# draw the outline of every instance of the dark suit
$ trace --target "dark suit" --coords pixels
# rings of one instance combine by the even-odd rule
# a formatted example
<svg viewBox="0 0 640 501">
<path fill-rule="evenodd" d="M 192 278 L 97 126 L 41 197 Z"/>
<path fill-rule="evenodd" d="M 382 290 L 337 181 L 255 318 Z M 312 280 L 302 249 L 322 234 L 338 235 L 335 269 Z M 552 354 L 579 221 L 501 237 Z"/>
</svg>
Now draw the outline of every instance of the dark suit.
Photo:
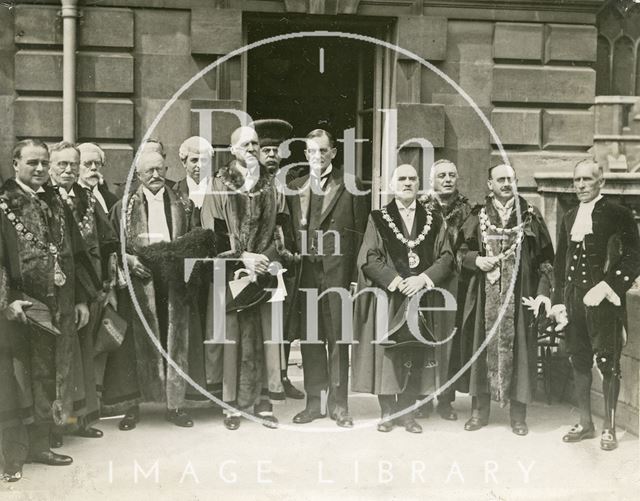
<svg viewBox="0 0 640 501">
<path fill-rule="evenodd" d="M 620 373 L 619 363 L 621 350 L 625 295 L 640 272 L 640 240 L 637 227 L 630 210 L 624 207 L 610 202 L 603 198 L 595 204 L 592 214 L 592 234 L 586 234 L 582 242 L 571 241 L 571 232 L 579 209 L 573 208 L 566 213 L 562 222 L 554 268 L 555 277 L 554 304 L 566 304 L 569 321 L 566 342 L 573 366 L 577 398 L 581 413 L 581 425 L 586 426 L 591 424 L 590 403 L 591 372 L 594 352 L 598 366 L 603 375 L 603 391 L 605 398 L 605 412 L 608 417 L 612 416 L 618 397 Z M 596 307 L 586 307 L 582 299 L 590 289 L 602 281 L 606 282 L 622 301 L 621 306 L 616 306 L 606 298 Z"/>
<path fill-rule="evenodd" d="M 189 189 L 186 177 L 173 184 L 172 188 L 181 198 L 185 200 L 189 199 Z M 192 227 L 201 227 L 201 216 L 200 218 L 201 209 L 194 206 L 191 217 L 191 221 Z"/>
<path fill-rule="evenodd" d="M 304 253 L 298 272 L 298 281 L 300 288 L 317 289 L 318 295 L 332 287 L 339 287 L 348 290 L 351 282 L 357 281 L 356 260 L 366 224 L 367 212 L 366 197 L 353 195 L 345 188 L 342 170 L 334 166 L 324 190 L 325 195 L 316 195 L 308 188 L 309 174 L 293 180 L 289 187 L 294 190 L 301 190 L 300 194 L 287 196 L 297 252 Z M 339 340 L 341 329 L 341 301 L 338 293 L 330 293 L 318 301 L 318 336 L 322 344 L 308 344 L 304 342 L 307 334 L 306 319 L 306 294 L 302 291 L 294 291 L 295 297 L 292 315 L 299 316 L 302 341 L 302 350 L 305 390 L 308 398 L 307 407 L 319 411 L 321 392 L 329 389 L 329 410 L 332 415 L 347 410 L 348 376 L 348 345 L 335 343 Z M 356 185 L 362 190 L 360 182 L 356 179 Z M 319 237 L 318 231 L 323 232 L 324 237 Z"/>
<path fill-rule="evenodd" d="M 107 212 L 111 210 L 111 209 L 119 199 L 117 195 L 111 192 L 108 185 L 104 182 L 105 183 L 98 184 L 98 190 L 102 196 L 106 204 L 107 208 Z"/>
</svg>

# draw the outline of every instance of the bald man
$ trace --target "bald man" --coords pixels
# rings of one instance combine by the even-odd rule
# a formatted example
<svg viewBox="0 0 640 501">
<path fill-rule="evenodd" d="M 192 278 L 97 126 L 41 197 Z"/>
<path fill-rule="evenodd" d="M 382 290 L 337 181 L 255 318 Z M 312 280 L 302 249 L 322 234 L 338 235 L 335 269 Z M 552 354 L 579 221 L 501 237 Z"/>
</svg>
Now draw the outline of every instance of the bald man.
<svg viewBox="0 0 640 501">
<path fill-rule="evenodd" d="M 554 268 L 555 276 L 554 304 L 550 315 L 560 321 L 564 309 L 569 321 L 566 332 L 566 346 L 573 367 L 575 394 L 580 412 L 580 421 L 563 436 L 563 442 L 576 442 L 595 437 L 595 428 L 592 421 L 590 401 L 593 359 L 595 354 L 597 366 L 602 375 L 605 412 L 600 444 L 601 449 L 608 451 L 617 448 L 615 415 L 621 379 L 620 356 L 623 343 L 622 331 L 625 315 L 625 295 L 640 272 L 640 240 L 637 226 L 630 210 L 604 198 L 601 193 L 604 182 L 603 169 L 594 161 L 589 159 L 578 163 L 574 169 L 573 182 L 579 205 L 565 213 L 559 234 L 558 247 Z"/>
<path fill-rule="evenodd" d="M 472 415 L 463 427 L 468 431 L 477 431 L 488 424 L 491 400 L 510 407 L 511 431 L 520 437 L 528 434 L 526 415 L 527 404 L 533 400 L 537 373 L 537 331 L 530 327 L 532 320 L 531 312 L 522 305 L 522 297 L 548 295 L 552 279 L 553 248 L 546 225 L 539 211 L 522 197 L 516 197 L 516 175 L 511 165 L 497 165 L 489 169 L 487 184 L 490 193 L 483 204 L 475 207 L 460 229 L 456 245 L 458 258 L 464 279 L 469 284 L 466 293 L 460 335 L 472 341 L 460 364 L 468 361 L 492 332 L 492 337 L 487 346 L 473 363 L 464 380 L 472 397 Z"/>
<path fill-rule="evenodd" d="M 120 236 L 123 211 L 125 215 L 126 259 L 136 300 L 150 327 L 152 334 L 179 368 L 200 384 L 204 384 L 204 360 L 201 327 L 196 301 L 184 292 L 184 277 L 169 276 L 170 272 L 162 268 L 159 262 L 162 258 L 160 244 L 173 242 L 191 231 L 191 213 L 193 206 L 189 200 L 183 200 L 165 184 L 166 167 L 164 156 L 155 150 L 144 150 L 138 160 L 135 171 L 140 186 L 125 200 L 118 201 L 111 212 L 111 221 Z M 185 408 L 203 405 L 201 400 L 174 367 L 166 362 L 142 324 L 127 289 L 123 289 L 118 299 L 119 313 L 131 322 L 121 347 L 109 356 L 104 378 L 103 407 L 108 414 L 126 413 L 119 425 L 121 430 L 130 430 L 136 427 L 139 417 L 138 403 L 142 401 L 166 402 L 166 420 L 179 427 L 191 427 L 194 423 Z M 143 261 L 138 255 L 155 243 L 158 262 Z"/>
<path fill-rule="evenodd" d="M 274 174 L 258 164 L 259 144 L 255 128 L 241 127 L 232 132 L 230 149 L 235 159 L 218 172 L 211 185 L 213 190 L 205 196 L 201 214 L 203 227 L 213 229 L 215 233 L 217 257 L 238 260 L 227 263 L 228 281 L 246 273 L 255 273 L 255 285 L 245 289 L 226 305 L 226 339 L 233 340 L 234 344 L 207 344 L 210 383 L 222 387 L 222 398 L 235 408 L 227 411 L 224 424 L 228 430 L 237 430 L 241 422 L 241 413 L 254 413 L 266 427 L 277 428 L 278 421 L 273 412 L 272 399 L 284 399 L 285 395 L 281 377 L 281 346 L 273 333 L 271 294 L 268 289 L 276 289 L 276 278 L 270 273 L 277 271 L 279 264 L 286 268 L 287 251 L 285 247 L 283 228 L 289 224 L 285 196 L 275 187 Z M 213 298 L 209 303 L 208 328 L 220 325 L 220 320 L 213 317 Z M 217 288 L 226 284 L 212 284 Z"/>
<path fill-rule="evenodd" d="M 437 380 L 434 347 L 413 336 L 407 324 L 406 308 L 409 301 L 417 293 L 444 284 L 453 272 L 453 254 L 442 216 L 416 201 L 419 183 L 418 174 L 413 166 L 404 164 L 397 167 L 392 176 L 391 187 L 395 196 L 383 209 L 371 212 L 358 260 L 358 291 L 368 287 L 376 287 L 386 292 L 389 303 L 388 320 L 385 324 L 386 331 L 381 333 L 376 330 L 377 299 L 371 294 L 360 294 L 356 300 L 354 324 L 357 344 L 353 345 L 352 366 L 353 370 L 352 387 L 354 391 L 377 394 L 381 410 L 381 420 L 377 427 L 379 432 L 390 432 L 397 423 L 411 433 L 422 433 L 422 427 L 414 418 L 413 407 L 417 396 L 434 392 Z M 419 333 L 425 339 L 436 342 L 428 333 L 434 329 L 429 317 L 429 325 Z M 371 344 L 386 336 L 386 332 L 394 333 L 389 337 L 396 345 Z M 426 294 L 420 302 L 428 300 Z M 390 417 L 397 413 L 396 419 Z"/>
</svg>

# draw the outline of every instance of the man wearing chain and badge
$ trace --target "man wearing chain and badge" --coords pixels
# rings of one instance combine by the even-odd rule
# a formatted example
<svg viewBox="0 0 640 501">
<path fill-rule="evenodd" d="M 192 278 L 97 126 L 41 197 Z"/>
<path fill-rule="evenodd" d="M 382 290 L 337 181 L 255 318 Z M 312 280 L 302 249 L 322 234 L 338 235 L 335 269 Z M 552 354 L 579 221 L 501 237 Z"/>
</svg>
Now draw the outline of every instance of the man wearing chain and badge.
<svg viewBox="0 0 640 501">
<path fill-rule="evenodd" d="M 438 343 L 433 328 L 433 319 L 429 312 L 418 311 L 421 340 L 410 329 L 408 303 L 416 293 L 443 284 L 453 272 L 453 255 L 448 235 L 441 216 L 416 200 L 419 182 L 414 166 L 404 164 L 397 167 L 392 175 L 391 185 L 395 198 L 379 211 L 373 211 L 370 215 L 357 262 L 359 274 L 354 316 L 356 344 L 352 347 L 352 390 L 376 394 L 381 408 L 381 419 L 377 429 L 381 432 L 390 432 L 396 423 L 402 426 L 410 433 L 422 433 L 422 427 L 415 419 L 411 409 L 417 397 L 434 391 L 437 379 L 434 346 Z M 363 290 L 368 287 L 375 287 L 385 292 L 388 303 L 387 318 L 379 325 L 378 296 Z M 419 300 L 422 306 L 430 305 L 432 293 L 427 293 Z M 403 412 L 395 421 L 389 417 L 396 412 Z"/>
<path fill-rule="evenodd" d="M 0 191 L 0 333 L 3 354 L 10 353 L 9 374 L 4 373 L 0 403 L 0 428 L 8 424 L 14 427 L 4 431 L 5 476 L 10 480 L 19 480 L 24 460 L 51 465 L 70 465 L 72 457 L 54 453 L 50 449 L 50 433 L 53 424 L 66 425 L 84 412 L 84 391 L 74 361 L 81 360 L 77 331 L 87 324 L 89 311 L 85 302 L 86 292 L 82 284 L 77 281 L 77 270 L 85 265 L 89 278 L 91 274 L 80 236 L 69 209 L 54 189 L 48 185 L 49 153 L 47 146 L 40 141 L 27 139 L 16 144 L 13 155 L 14 177 L 6 181 Z M 28 422 L 28 444 L 20 435 L 19 422 Z"/>
<path fill-rule="evenodd" d="M 73 434 L 88 438 L 99 438 L 103 433 L 90 425 L 98 420 L 100 407 L 97 389 L 95 362 L 95 337 L 102 318 L 102 313 L 109 289 L 113 286 L 112 281 L 106 278 L 110 262 L 115 273 L 116 252 L 118 244 L 114 229 L 92 192 L 77 183 L 79 174 L 80 152 L 74 144 L 64 141 L 50 147 L 50 180 L 73 214 L 74 221 L 84 242 L 95 275 L 99 281 L 99 286 L 94 286 L 82 269 L 78 271 L 78 277 L 88 295 L 90 314 L 89 323 L 78 332 L 81 345 L 82 359 L 78 364 L 82 366 L 86 405 L 86 412 Z M 55 433 L 52 438 L 52 446 L 57 447 L 62 445 L 62 434 Z"/>
<path fill-rule="evenodd" d="M 442 217 L 452 245 L 454 244 L 458 233 L 462 225 L 470 215 L 472 207 L 467 198 L 458 191 L 458 182 L 459 178 L 457 166 L 451 160 L 441 159 L 433 164 L 430 173 L 431 191 L 419 199 L 421 203 L 425 204 L 433 211 Z M 438 379 L 437 387 L 450 380 L 459 368 L 459 354 L 462 337 L 457 330 L 457 320 L 460 315 L 467 284 L 463 280 L 464 276 L 454 272 L 441 287 L 450 292 L 457 300 L 458 306 L 455 311 L 442 311 L 434 314 L 434 330 L 445 336 L 453 335 L 452 341 L 436 346 L 436 358 L 438 365 Z M 457 419 L 457 414 L 452 404 L 455 399 L 455 383 L 438 395 L 437 400 L 438 404 L 436 410 L 442 419 L 453 421 Z M 432 405 L 431 401 L 416 410 L 416 416 L 420 417 L 428 414 L 427 408 Z M 421 396 L 418 400 L 424 400 L 425 396 Z"/>
<path fill-rule="evenodd" d="M 489 169 L 488 187 L 491 192 L 483 205 L 475 207 L 470 217 L 463 223 L 456 243 L 459 265 L 469 281 L 461 322 L 461 337 L 471 340 L 471 346 L 465 355 L 469 357 L 476 353 L 491 331 L 495 329 L 493 337 L 466 374 L 464 382 L 472 397 L 472 416 L 465 424 L 466 431 L 474 431 L 488 425 L 491 400 L 498 401 L 502 407 L 510 404 L 511 429 L 517 436 L 529 433 L 526 421 L 526 406 L 533 398 L 536 379 L 537 333 L 530 326 L 530 312 L 521 305 L 521 298 L 548 294 L 552 281 L 553 248 L 547 228 L 539 212 L 521 197 L 515 198 L 515 172 L 510 165 L 499 165 Z M 515 280 L 515 286 L 512 293 L 508 291 Z"/>
<path fill-rule="evenodd" d="M 220 329 L 223 323 L 214 316 L 213 297 L 224 289 L 226 309 L 224 321 L 226 331 L 219 333 L 234 344 L 207 344 L 208 383 L 222 385 L 222 399 L 235 408 L 226 412 L 224 424 L 228 430 L 237 430 L 241 423 L 241 412 L 254 413 L 268 427 L 277 427 L 278 420 L 274 414 L 271 399 L 284 399 L 284 390 L 281 378 L 282 307 L 275 305 L 277 320 L 272 323 L 272 302 L 282 302 L 286 293 L 281 271 L 292 254 L 286 250 L 283 228 L 290 224 L 284 194 L 275 186 L 273 173 L 260 166 L 258 159 L 258 136 L 252 127 L 242 126 L 231 134 L 231 152 L 235 158 L 230 164 L 219 170 L 211 185 L 211 192 L 205 196 L 202 209 L 202 226 L 215 231 L 217 258 L 233 260 L 225 263 L 229 285 L 213 283 L 211 288 L 207 326 Z M 274 322 L 280 327 L 273 329 Z"/>
</svg>

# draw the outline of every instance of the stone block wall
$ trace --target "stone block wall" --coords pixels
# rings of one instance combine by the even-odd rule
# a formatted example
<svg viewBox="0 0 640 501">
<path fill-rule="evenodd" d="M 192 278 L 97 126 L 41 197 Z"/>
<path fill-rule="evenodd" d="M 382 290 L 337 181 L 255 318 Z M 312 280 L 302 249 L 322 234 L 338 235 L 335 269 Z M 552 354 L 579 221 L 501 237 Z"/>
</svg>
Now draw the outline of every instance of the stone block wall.
<svg viewBox="0 0 640 501">
<path fill-rule="evenodd" d="M 129 172 L 136 147 L 173 94 L 192 76 L 215 60 L 218 55 L 239 45 L 242 31 L 237 10 L 233 19 L 225 14 L 193 17 L 190 4 L 184 9 L 157 9 L 154 1 L 150 1 L 147 8 L 139 3 L 133 8 L 80 6 L 81 16 L 78 22 L 77 84 L 78 101 L 77 106 L 78 141 L 98 142 L 107 152 L 106 178 L 113 183 L 122 183 Z M 36 137 L 51 143 L 60 140 L 62 135 L 62 23 L 57 5 L 26 5 L 17 5 L 12 15 L 7 9 L 0 9 L 0 61 L 4 64 L 0 76 L 0 101 L 7 113 L 0 122 L 0 174 L 3 179 L 12 175 L 10 156 L 14 141 L 26 137 Z M 191 110 L 191 100 L 208 100 L 215 103 L 219 97 L 228 98 L 231 93 L 237 100 L 234 107 L 240 108 L 239 87 L 231 83 L 234 73 L 229 69 L 235 65 L 237 81 L 238 61 L 224 66 L 227 76 L 225 88 L 220 92 L 217 70 L 210 71 L 177 100 L 149 134 L 164 141 L 170 168 L 168 176 L 175 179 L 183 176 L 177 153 L 180 143 L 194 131 Z M 227 45 L 218 43 L 223 39 L 220 29 L 226 26 Z M 217 19 L 218 29 L 214 23 L 203 24 L 203 19 Z M 234 42 L 228 37 L 233 30 L 238 33 Z M 226 129 L 218 134 L 221 139 L 229 134 Z"/>
<path fill-rule="evenodd" d="M 517 8 L 481 9 L 484 0 L 474 0 L 467 8 L 455 2 L 391 2 L 341 1 L 337 2 L 253 1 L 244 13 L 234 1 L 218 0 L 209 3 L 198 0 L 108 0 L 98 6 L 82 6 L 78 30 L 78 139 L 98 142 L 114 154 L 106 175 L 110 181 L 121 182 L 129 169 L 134 150 L 170 97 L 193 75 L 244 43 L 243 16 L 248 13 L 306 14 L 306 22 L 317 14 L 372 15 L 389 19 L 390 40 L 424 58 L 460 85 L 491 123 L 498 137 L 493 136 L 476 112 L 445 79 L 403 55 L 392 60 L 392 80 L 385 105 L 398 108 L 398 138 L 425 137 L 433 144 L 435 158 L 447 157 L 457 162 L 462 174 L 462 190 L 477 202 L 485 193 L 486 167 L 499 161 L 497 142 L 501 142 L 518 173 L 522 192 L 531 199 L 536 198 L 534 171 L 569 171 L 577 160 L 586 156 L 593 137 L 595 74 L 592 66 L 596 58 L 595 0 L 585 3 L 584 11 L 563 11 L 545 0 Z M 16 137 L 35 136 L 52 142 L 61 138 L 62 24 L 55 1 L 21 3 L 12 15 L 3 10 L 0 19 L 0 60 L 6 70 L 0 73 L 0 99 L 8 110 L 0 131 L 0 173 L 5 177 L 12 173 L 8 155 Z M 150 133 L 164 141 L 172 179 L 183 176 L 176 153 L 181 140 L 196 132 L 197 117 L 191 109 L 222 108 L 245 109 L 246 70 L 239 55 L 210 72 L 179 97 Z M 237 121 L 232 115 L 213 116 L 213 145 L 224 146 Z M 423 157 L 409 144 L 400 157 L 417 163 Z"/>
</svg>

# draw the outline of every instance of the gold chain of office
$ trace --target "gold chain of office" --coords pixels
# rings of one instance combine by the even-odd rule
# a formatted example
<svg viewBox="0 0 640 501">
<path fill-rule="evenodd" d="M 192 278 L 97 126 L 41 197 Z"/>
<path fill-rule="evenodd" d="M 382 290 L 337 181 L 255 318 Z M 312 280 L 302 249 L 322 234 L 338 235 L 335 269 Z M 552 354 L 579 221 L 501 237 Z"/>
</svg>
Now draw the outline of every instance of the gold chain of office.
<svg viewBox="0 0 640 501">
<path fill-rule="evenodd" d="M 409 267 L 413 269 L 419 265 L 420 261 L 419 256 L 412 250 L 416 247 L 424 240 L 431 229 L 433 218 L 431 210 L 425 207 L 427 215 L 426 223 L 421 232 L 416 239 L 412 240 L 405 237 L 386 210 L 386 208 L 382 208 L 381 211 L 383 219 L 385 220 L 397 239 L 402 243 L 408 247 L 408 255 Z"/>
<path fill-rule="evenodd" d="M 54 260 L 54 282 L 56 286 L 61 287 L 66 283 L 66 276 L 63 271 L 60 264 L 60 250 L 64 244 L 65 232 L 65 220 L 64 216 L 60 218 L 59 233 L 59 240 L 57 244 L 53 242 L 44 242 L 37 237 L 35 233 L 27 228 L 22 221 L 9 207 L 4 201 L 0 201 L 0 208 L 15 229 L 18 237 L 29 245 L 33 246 L 51 255 Z"/>
</svg>

